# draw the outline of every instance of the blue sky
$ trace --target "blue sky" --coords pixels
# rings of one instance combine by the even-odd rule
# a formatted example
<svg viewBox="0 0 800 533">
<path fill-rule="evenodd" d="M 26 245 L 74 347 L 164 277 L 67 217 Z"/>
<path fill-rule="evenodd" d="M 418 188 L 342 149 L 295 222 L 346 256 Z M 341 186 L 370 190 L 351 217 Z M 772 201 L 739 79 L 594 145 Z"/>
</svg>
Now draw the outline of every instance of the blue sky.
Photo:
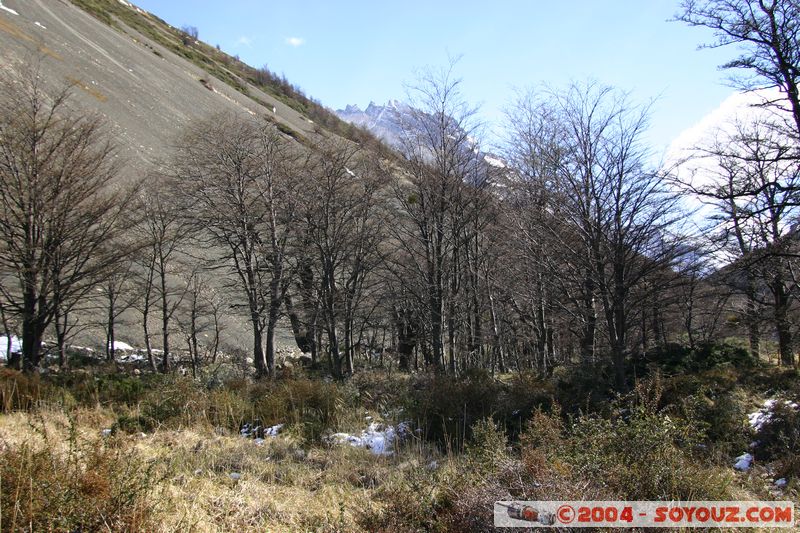
<svg viewBox="0 0 800 533">
<path fill-rule="evenodd" d="M 335 110 L 351 103 L 363 107 L 372 100 L 378 103 L 405 96 L 404 84 L 412 83 L 419 68 L 445 66 L 450 56 L 462 56 L 456 70 L 463 81 L 462 90 L 468 101 L 481 105 L 481 117 L 497 129 L 516 89 L 547 83 L 555 87 L 589 78 L 630 91 L 634 100 L 644 103 L 655 98 L 649 140 L 657 152 L 663 151 L 672 139 L 720 105 L 734 90 L 725 83 L 727 74 L 716 67 L 734 56 L 735 49 L 696 49 L 713 38 L 707 31 L 668 21 L 678 9 L 678 0 L 499 0 L 495 2 L 412 0 L 388 2 L 339 1 L 175 0 L 135 0 L 136 4 L 176 26 L 190 25 L 198 27 L 200 38 L 256 66 L 266 65 L 273 71 L 284 75 L 308 94 Z"/>
</svg>

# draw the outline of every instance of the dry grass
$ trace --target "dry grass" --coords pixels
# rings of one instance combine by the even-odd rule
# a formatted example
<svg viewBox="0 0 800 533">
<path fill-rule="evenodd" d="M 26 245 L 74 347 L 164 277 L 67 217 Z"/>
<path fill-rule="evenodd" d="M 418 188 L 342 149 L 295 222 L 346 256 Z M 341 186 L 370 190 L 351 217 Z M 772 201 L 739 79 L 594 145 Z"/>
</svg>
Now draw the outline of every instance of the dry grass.
<svg viewBox="0 0 800 533">
<path fill-rule="evenodd" d="M 365 450 L 343 446 L 330 447 L 322 445 L 304 448 L 301 436 L 290 433 L 266 440 L 261 446 L 251 439 L 216 434 L 205 425 L 177 430 L 157 430 L 151 433 L 117 433 L 109 437 L 103 436 L 103 429 L 111 428 L 116 414 L 108 408 L 85 409 L 75 409 L 69 417 L 62 411 L 17 412 L 0 417 L 0 448 L 13 451 L 27 445 L 37 449 L 46 446 L 56 455 L 68 456 L 71 431 L 75 440 L 85 443 L 111 441 L 129 457 L 153 467 L 155 483 L 147 508 L 151 520 L 147 530 L 158 531 L 363 531 L 357 520 L 365 508 L 378 509 L 376 494 L 384 485 L 396 483 L 411 465 L 423 465 L 418 452 L 410 448 L 396 457 L 379 457 Z M 240 479 L 233 479 L 231 474 L 240 474 Z M 88 464 L 85 472 L 92 472 Z"/>
<path fill-rule="evenodd" d="M 430 399 L 442 390 L 417 392 L 409 378 L 395 383 L 376 376 L 364 376 L 342 385 L 301 379 L 267 383 L 232 382 L 210 389 L 189 380 L 157 377 L 139 382 L 108 376 L 63 382 L 30 380 L 13 372 L 0 381 L 0 395 L 9 414 L 0 416 L 0 470 L 3 498 L 1 530 L 9 530 L 8 511 L 15 506 L 38 510 L 40 521 L 33 530 L 75 530 L 75 524 L 103 524 L 112 530 L 183 531 L 492 531 L 491 504 L 498 499 L 617 499 L 700 498 L 773 499 L 770 489 L 772 477 L 760 479 L 757 466 L 752 474 L 734 474 L 730 466 L 731 450 L 739 450 L 739 438 L 703 437 L 709 423 L 738 432 L 740 413 L 738 396 L 683 394 L 664 412 L 662 388 L 658 379 L 608 410 L 627 416 L 563 415 L 557 406 L 535 410 L 519 434 L 513 424 L 503 424 L 504 414 L 523 394 L 503 388 L 496 417 L 472 423 L 463 449 L 444 455 L 425 431 L 407 441 L 393 457 L 379 457 L 364 449 L 327 445 L 322 435 L 331 431 L 358 431 L 366 426 L 365 416 L 416 418 L 413 403 L 422 396 L 422 407 L 446 416 L 448 404 Z M 259 419 L 264 426 L 285 421 L 285 432 L 262 443 L 238 436 L 238 423 Z M 50 484 L 74 495 L 63 508 L 51 509 L 41 504 Z M 491 395 L 479 377 L 470 377 L 460 394 L 483 399 Z M 10 502 L 7 472 L 16 472 L 20 496 Z M 131 513 L 113 505 L 117 493 L 131 502 Z M 796 498 L 792 484 L 782 496 Z M 97 501 L 103 513 L 89 513 Z M 63 527 L 59 519 L 66 514 L 71 521 Z M 459 396 L 448 403 L 464 405 Z M 709 447 L 696 445 L 705 438 Z M 56 478 L 55 485 L 43 476 Z"/>
</svg>

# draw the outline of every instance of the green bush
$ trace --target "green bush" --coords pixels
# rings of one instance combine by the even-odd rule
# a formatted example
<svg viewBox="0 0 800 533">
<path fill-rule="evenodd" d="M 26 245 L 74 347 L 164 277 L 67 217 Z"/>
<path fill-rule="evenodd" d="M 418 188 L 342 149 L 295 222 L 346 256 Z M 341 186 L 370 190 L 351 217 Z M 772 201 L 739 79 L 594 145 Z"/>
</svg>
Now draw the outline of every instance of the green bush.
<svg viewBox="0 0 800 533">
<path fill-rule="evenodd" d="M 578 420 L 571 429 L 571 438 L 567 449 L 569 459 L 585 478 L 599 480 L 608 485 L 620 498 L 634 500 L 705 499 L 709 500 L 724 499 L 727 480 L 712 470 L 704 468 L 692 457 L 692 450 L 699 437 L 697 428 L 676 417 L 665 414 L 647 412 L 637 407 L 627 419 L 609 420 L 589 417 Z"/>
<path fill-rule="evenodd" d="M 718 392 L 706 387 L 702 387 L 699 391 L 683 399 L 679 404 L 682 417 L 693 421 L 705 436 L 702 447 L 712 447 L 721 454 L 729 456 L 733 454 L 738 455 L 748 444 L 752 440 L 749 436 L 749 428 L 746 422 L 746 396 L 738 389 L 722 392 Z"/>
<path fill-rule="evenodd" d="M 639 383 L 630 395 L 613 402 L 614 416 L 604 417 L 595 414 L 578 416 L 565 422 L 558 415 L 558 409 L 554 414 L 536 413 L 520 439 L 521 457 L 528 473 L 538 479 L 547 478 L 568 480 L 598 492 L 609 491 L 605 496 L 631 500 L 694 499 L 726 499 L 729 475 L 706 464 L 701 451 L 708 427 L 695 416 L 706 416 L 689 404 L 682 412 L 674 405 L 661 409 L 663 384 L 659 378 Z"/>
<path fill-rule="evenodd" d="M 136 407 L 119 415 L 114 428 L 125 431 L 144 431 L 148 432 L 163 426 L 176 429 L 209 422 L 208 414 L 210 407 L 210 396 L 190 378 L 171 376 L 153 377 L 154 382 L 149 384 L 146 388 Z M 158 387 L 154 386 L 157 381 Z"/>
<path fill-rule="evenodd" d="M 322 437 L 329 429 L 338 427 L 341 419 L 355 410 L 357 393 L 354 387 L 345 384 L 300 378 L 274 382 L 256 383 L 250 391 L 252 406 L 253 420 L 258 419 L 265 425 L 283 423 L 296 428 L 307 443 L 321 442 Z"/>
<path fill-rule="evenodd" d="M 736 368 L 751 368 L 755 366 L 756 362 L 745 348 L 728 343 L 706 342 L 698 344 L 694 349 L 681 344 L 670 343 L 656 348 L 646 353 L 646 360 L 653 362 L 660 368 L 671 373 L 706 370 L 723 365 L 730 365 Z"/>
<path fill-rule="evenodd" d="M 477 422 L 472 428 L 472 439 L 466 447 L 467 459 L 477 472 L 490 472 L 496 469 L 504 460 L 508 458 L 506 433 L 490 417 Z"/>
<path fill-rule="evenodd" d="M 786 470 L 786 465 L 790 462 L 793 466 L 796 461 L 789 461 L 800 455 L 800 412 L 795 404 L 788 403 L 784 401 L 776 401 L 769 411 L 769 417 L 763 423 L 759 429 L 756 437 L 758 444 L 756 449 L 758 459 L 775 460 L 782 464 L 781 470 Z M 800 471 L 790 472 L 797 475 Z"/>
</svg>

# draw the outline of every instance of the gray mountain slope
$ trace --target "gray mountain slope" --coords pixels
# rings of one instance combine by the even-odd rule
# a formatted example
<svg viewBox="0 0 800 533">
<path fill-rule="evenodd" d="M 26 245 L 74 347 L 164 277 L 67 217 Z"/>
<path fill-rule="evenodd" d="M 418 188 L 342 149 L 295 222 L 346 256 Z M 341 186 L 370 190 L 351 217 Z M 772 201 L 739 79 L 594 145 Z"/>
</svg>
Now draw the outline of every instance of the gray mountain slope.
<svg viewBox="0 0 800 533">
<path fill-rule="evenodd" d="M 141 173 L 146 167 L 168 156 L 170 147 L 188 122 L 224 110 L 267 116 L 306 136 L 313 135 L 315 125 L 284 103 L 252 86 L 247 90 L 265 105 L 257 102 L 127 26 L 120 23 L 124 31 L 112 28 L 65 0 L 1 0 L 5 9 L 0 9 L 0 69 L 19 69 L 43 56 L 42 69 L 47 85 L 56 87 L 65 82 L 75 84 L 75 105 L 95 110 L 107 118 L 121 157 L 127 162 L 124 172 L 130 175 Z"/>
</svg>

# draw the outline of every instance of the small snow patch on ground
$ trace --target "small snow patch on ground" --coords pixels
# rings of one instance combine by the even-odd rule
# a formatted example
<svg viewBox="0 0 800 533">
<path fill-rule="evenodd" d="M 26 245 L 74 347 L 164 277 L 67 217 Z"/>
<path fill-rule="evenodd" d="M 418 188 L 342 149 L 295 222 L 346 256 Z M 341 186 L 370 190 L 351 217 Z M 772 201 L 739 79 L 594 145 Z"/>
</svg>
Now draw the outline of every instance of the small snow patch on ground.
<svg viewBox="0 0 800 533">
<path fill-rule="evenodd" d="M 13 15 L 18 15 L 20 14 L 16 11 L 3 5 L 2 1 L 0 1 L 0 10 L 3 10 Z"/>
<path fill-rule="evenodd" d="M 373 422 L 358 436 L 346 433 L 336 433 L 329 436 L 329 442 L 336 444 L 347 444 L 354 447 L 361 447 L 369 450 L 376 455 L 390 455 L 394 453 L 393 448 L 398 439 L 410 433 L 409 427 L 407 423 L 402 422 L 396 426 L 386 426 L 382 424 Z"/>
<path fill-rule="evenodd" d="M 276 424 L 276 425 L 264 428 L 258 423 L 246 423 L 241 426 L 240 433 L 241 436 L 247 438 L 255 438 L 257 446 L 263 444 L 266 437 L 277 437 L 284 427 L 284 424 Z"/>
<path fill-rule="evenodd" d="M 133 353 L 131 354 L 124 354 L 118 357 L 118 361 L 125 363 L 137 363 L 147 361 L 147 356 L 139 353 Z M 120 348 L 115 348 L 118 350 Z"/>
<path fill-rule="evenodd" d="M 273 426 L 266 428 L 264 432 L 265 436 L 274 437 L 278 436 L 279 432 L 283 429 L 284 424 L 278 424 Z"/>
<path fill-rule="evenodd" d="M 761 408 L 757 411 L 748 414 L 748 420 L 751 427 L 756 432 L 760 431 L 764 424 L 770 421 L 774 409 L 778 402 L 776 399 L 769 399 L 764 401 Z M 784 405 L 793 409 L 798 409 L 798 405 L 796 403 L 788 401 L 783 401 Z"/>
<path fill-rule="evenodd" d="M 750 468 L 753 461 L 753 457 L 750 453 L 746 453 L 736 458 L 736 462 L 733 468 L 740 471 L 746 471 Z"/>
<path fill-rule="evenodd" d="M 113 346 L 114 350 L 117 351 L 135 351 L 135 348 L 128 344 L 124 342 L 118 341 L 114 341 Z"/>
<path fill-rule="evenodd" d="M 4 335 L 0 337 L 0 361 L 7 360 L 8 337 Z M 16 353 L 22 351 L 22 344 L 21 340 L 17 337 L 12 335 L 11 340 L 11 349 L 12 353 Z"/>
</svg>

